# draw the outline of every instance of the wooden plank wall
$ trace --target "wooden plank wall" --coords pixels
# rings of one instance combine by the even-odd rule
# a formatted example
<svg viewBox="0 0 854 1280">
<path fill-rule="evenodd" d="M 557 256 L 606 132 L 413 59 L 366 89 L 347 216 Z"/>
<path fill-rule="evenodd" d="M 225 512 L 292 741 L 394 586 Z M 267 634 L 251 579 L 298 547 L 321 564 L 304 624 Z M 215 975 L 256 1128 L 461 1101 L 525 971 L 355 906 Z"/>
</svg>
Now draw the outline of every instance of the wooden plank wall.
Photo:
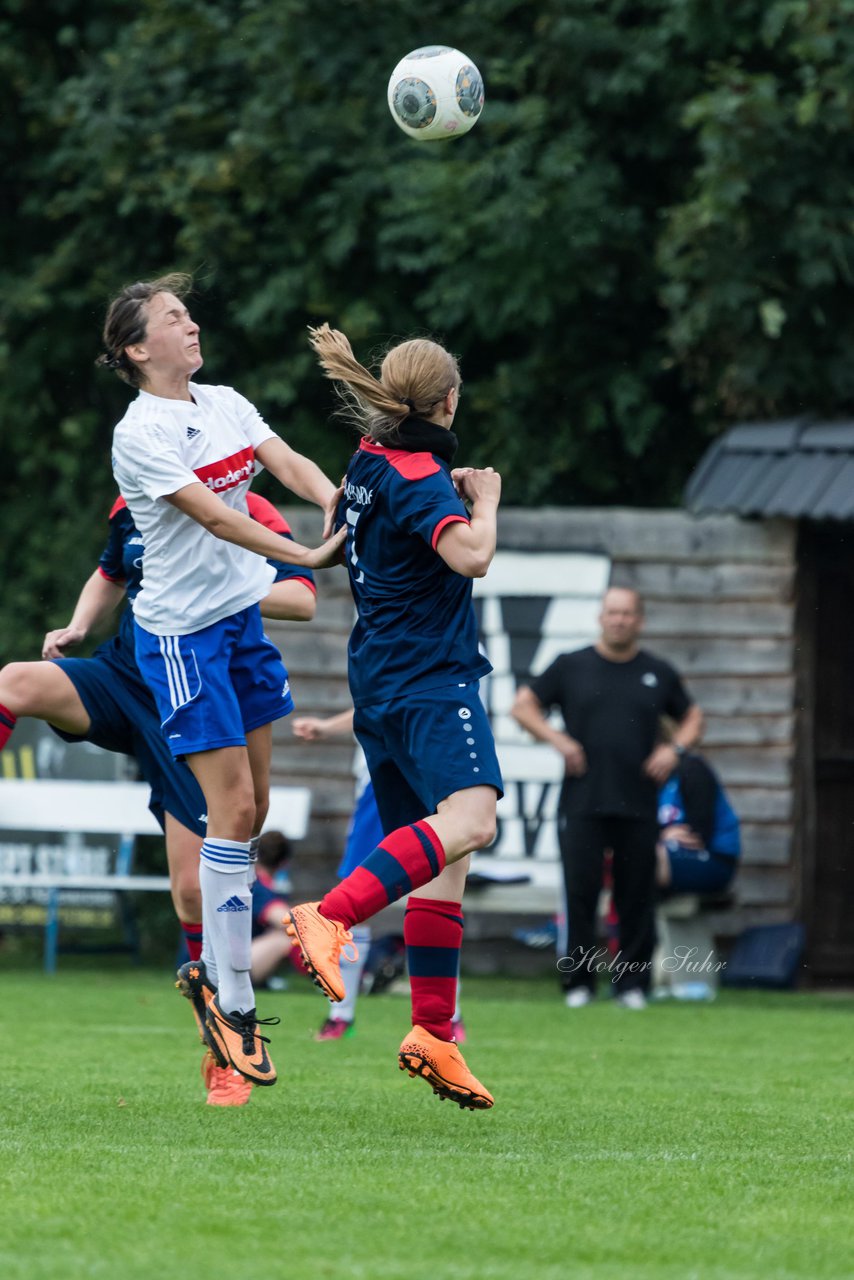
<svg viewBox="0 0 854 1280">
<path fill-rule="evenodd" d="M 722 777 L 744 822 L 745 857 L 738 883 L 740 907 L 732 923 L 788 918 L 796 895 L 793 838 L 795 527 L 789 522 L 751 522 L 732 517 L 693 518 L 680 511 L 615 509 L 503 510 L 498 545 L 507 552 L 590 552 L 611 557 L 611 582 L 640 589 L 647 606 L 646 645 L 675 664 L 708 716 L 704 751 Z M 330 883 L 344 839 L 353 795 L 352 745 L 314 747 L 295 743 L 286 720 L 275 729 L 274 781 L 313 786 L 314 812 L 295 876 L 297 893 L 315 893 Z M 343 569 L 319 574 L 319 607 L 314 624 L 274 624 L 270 629 L 288 664 L 299 712 L 326 715 L 347 706 L 346 641 L 352 618 L 352 606 Z M 318 539 L 320 523 L 316 513 L 297 508 L 284 510 L 299 540 L 310 543 Z"/>
<path fill-rule="evenodd" d="M 726 516 L 696 519 L 680 511 L 609 509 L 551 510 L 541 512 L 511 511 L 501 521 L 501 545 L 521 549 L 595 549 L 611 555 L 611 584 L 636 587 L 645 598 L 647 616 L 644 645 L 675 664 L 708 717 L 703 751 L 722 778 L 743 821 L 745 854 L 737 885 L 739 908 L 732 925 L 789 918 L 797 896 L 793 851 L 795 721 L 794 635 L 796 526 L 789 521 L 748 521 Z"/>
</svg>

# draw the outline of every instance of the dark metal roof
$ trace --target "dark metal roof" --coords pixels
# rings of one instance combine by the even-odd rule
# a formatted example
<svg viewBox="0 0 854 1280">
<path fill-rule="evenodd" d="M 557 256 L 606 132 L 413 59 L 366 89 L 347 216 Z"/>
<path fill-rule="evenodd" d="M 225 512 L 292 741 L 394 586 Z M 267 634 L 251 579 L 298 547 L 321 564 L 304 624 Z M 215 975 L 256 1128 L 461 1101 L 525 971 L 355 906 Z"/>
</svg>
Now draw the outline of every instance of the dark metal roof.
<svg viewBox="0 0 854 1280">
<path fill-rule="evenodd" d="M 854 520 L 854 422 L 819 423 L 803 419 L 762 424 L 745 423 L 732 428 L 709 448 L 690 478 L 685 491 L 686 507 L 695 514 L 728 513 L 750 516 Z"/>
</svg>

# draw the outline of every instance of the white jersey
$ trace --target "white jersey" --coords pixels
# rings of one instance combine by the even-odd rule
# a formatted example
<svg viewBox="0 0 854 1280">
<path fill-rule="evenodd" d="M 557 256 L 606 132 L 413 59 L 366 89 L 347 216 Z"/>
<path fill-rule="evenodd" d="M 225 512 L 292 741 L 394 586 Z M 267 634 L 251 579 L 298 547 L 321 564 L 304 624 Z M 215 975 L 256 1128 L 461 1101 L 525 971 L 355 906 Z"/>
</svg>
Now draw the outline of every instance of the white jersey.
<svg viewBox="0 0 854 1280">
<path fill-rule="evenodd" d="M 193 633 L 260 601 L 267 594 L 276 573 L 263 557 L 215 537 L 164 499 L 196 481 L 205 484 L 229 506 L 246 514 L 246 493 L 258 468 L 253 450 L 274 435 L 252 404 L 229 387 L 189 384 L 193 401 L 174 400 L 140 392 L 114 430 L 112 462 L 115 479 L 141 536 L 144 548 L 143 586 L 133 602 L 134 616 L 145 629 L 157 635 L 184 635 Z"/>
</svg>

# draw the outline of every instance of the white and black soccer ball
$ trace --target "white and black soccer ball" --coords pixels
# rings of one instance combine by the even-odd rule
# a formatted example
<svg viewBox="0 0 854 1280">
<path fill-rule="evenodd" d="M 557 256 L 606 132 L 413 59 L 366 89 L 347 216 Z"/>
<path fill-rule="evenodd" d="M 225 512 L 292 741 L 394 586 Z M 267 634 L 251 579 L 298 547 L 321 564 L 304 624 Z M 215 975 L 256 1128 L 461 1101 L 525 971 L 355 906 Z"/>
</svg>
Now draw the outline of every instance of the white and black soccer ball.
<svg viewBox="0 0 854 1280">
<path fill-rule="evenodd" d="M 407 135 L 417 140 L 434 141 L 457 137 L 469 131 L 479 119 L 484 103 L 483 80 L 475 64 L 459 50 L 447 46 L 431 45 L 411 51 L 395 67 L 388 84 L 388 103 L 394 121 Z"/>
</svg>

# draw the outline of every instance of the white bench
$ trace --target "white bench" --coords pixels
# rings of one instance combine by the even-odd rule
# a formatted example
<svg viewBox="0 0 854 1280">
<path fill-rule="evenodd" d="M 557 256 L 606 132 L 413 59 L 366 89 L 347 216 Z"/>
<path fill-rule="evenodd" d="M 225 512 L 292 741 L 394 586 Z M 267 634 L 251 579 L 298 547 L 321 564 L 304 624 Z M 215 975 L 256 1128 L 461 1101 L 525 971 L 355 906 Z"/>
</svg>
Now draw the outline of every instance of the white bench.
<svg viewBox="0 0 854 1280">
<path fill-rule="evenodd" d="M 133 875 L 132 864 L 136 837 L 163 834 L 148 807 L 150 790 L 146 783 L 102 781 L 0 780 L 0 890 L 47 890 L 44 970 L 54 973 L 57 960 L 60 904 L 62 892 L 169 891 L 169 876 Z M 301 839 L 306 835 L 312 794 L 308 788 L 276 786 L 270 790 L 270 807 L 264 829 L 281 831 L 291 839 Z M 113 836 L 115 843 L 115 864 L 110 871 L 93 873 L 85 869 L 90 860 L 78 837 L 85 835 Z M 11 844 L 4 839 L 9 832 L 51 832 L 64 837 L 64 845 L 43 846 Z"/>
</svg>

